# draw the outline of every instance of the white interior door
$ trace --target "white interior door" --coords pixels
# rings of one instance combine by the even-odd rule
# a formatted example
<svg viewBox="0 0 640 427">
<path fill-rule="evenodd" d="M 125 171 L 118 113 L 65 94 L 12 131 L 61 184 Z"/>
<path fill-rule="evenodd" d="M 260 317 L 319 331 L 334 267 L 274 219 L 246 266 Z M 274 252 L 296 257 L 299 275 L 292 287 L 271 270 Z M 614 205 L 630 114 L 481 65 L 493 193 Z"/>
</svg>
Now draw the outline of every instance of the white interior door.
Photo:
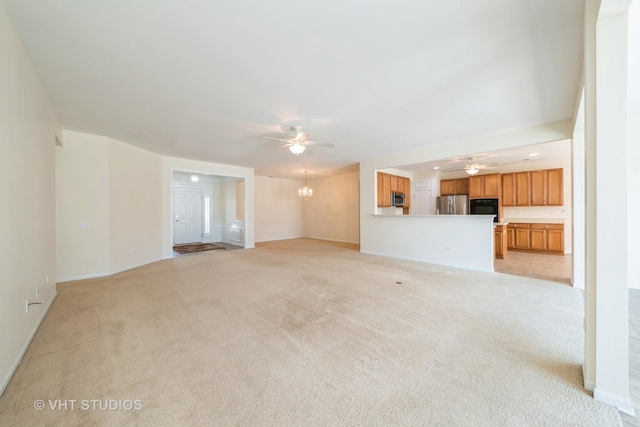
<svg viewBox="0 0 640 427">
<path fill-rule="evenodd" d="M 431 188 L 426 190 L 416 190 L 415 195 L 415 214 L 420 215 L 431 215 L 435 214 L 435 209 L 433 206 L 433 198 Z"/>
<path fill-rule="evenodd" d="M 197 243 L 202 242 L 202 197 L 201 192 L 191 191 L 174 191 L 174 244 Z"/>
</svg>

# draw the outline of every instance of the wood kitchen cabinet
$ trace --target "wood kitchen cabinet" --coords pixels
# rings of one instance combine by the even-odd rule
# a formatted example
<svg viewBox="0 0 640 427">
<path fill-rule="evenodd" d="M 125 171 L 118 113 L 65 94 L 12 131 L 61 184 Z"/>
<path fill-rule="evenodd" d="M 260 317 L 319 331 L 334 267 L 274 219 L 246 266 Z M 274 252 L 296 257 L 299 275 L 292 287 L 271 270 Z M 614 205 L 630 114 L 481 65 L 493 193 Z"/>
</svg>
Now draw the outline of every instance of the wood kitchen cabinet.
<svg viewBox="0 0 640 427">
<path fill-rule="evenodd" d="M 377 172 L 377 199 L 378 207 L 390 207 L 391 185 L 391 175 L 385 173 Z"/>
<path fill-rule="evenodd" d="M 526 223 L 510 223 L 507 227 L 507 246 L 509 249 L 562 254 L 564 253 L 564 224 Z"/>
<path fill-rule="evenodd" d="M 494 234 L 495 254 L 496 259 L 505 259 L 507 256 L 507 228 L 503 225 L 494 226 Z"/>
<path fill-rule="evenodd" d="M 564 224 L 530 224 L 531 228 L 531 249 L 549 252 L 557 252 L 564 253 Z"/>
<path fill-rule="evenodd" d="M 465 195 L 469 194 L 469 178 L 460 178 L 458 179 L 449 179 L 440 181 L 440 192 L 441 196 L 454 195 Z"/>
<path fill-rule="evenodd" d="M 394 192 L 405 194 L 405 203 L 404 208 L 410 207 L 410 179 L 408 178 L 381 172 L 377 172 L 377 207 L 391 207 L 391 193 Z"/>
<path fill-rule="evenodd" d="M 405 199 L 405 203 L 404 207 L 405 209 L 410 207 L 411 205 L 410 200 L 411 202 L 411 181 L 410 179 L 405 177 L 401 177 L 403 183 Z"/>
<path fill-rule="evenodd" d="M 486 175 L 477 175 L 469 178 L 469 199 L 478 198 L 499 198 L 501 191 L 501 183 L 500 174 L 490 174 Z"/>
<path fill-rule="evenodd" d="M 531 181 L 530 191 L 531 197 L 531 206 L 563 206 L 563 168 L 557 169 L 530 171 Z"/>
<path fill-rule="evenodd" d="M 515 173 L 502 174 L 501 178 L 502 188 L 502 192 L 501 196 L 502 206 L 530 206 L 530 172 L 519 172 Z"/>
</svg>

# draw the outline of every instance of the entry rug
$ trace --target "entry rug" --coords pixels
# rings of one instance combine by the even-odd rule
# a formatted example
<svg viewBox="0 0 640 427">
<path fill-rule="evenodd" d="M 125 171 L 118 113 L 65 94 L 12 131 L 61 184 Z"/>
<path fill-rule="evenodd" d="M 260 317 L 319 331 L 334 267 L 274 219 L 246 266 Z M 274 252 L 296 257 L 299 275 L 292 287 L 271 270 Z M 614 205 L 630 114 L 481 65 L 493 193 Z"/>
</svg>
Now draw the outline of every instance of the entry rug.
<svg viewBox="0 0 640 427">
<path fill-rule="evenodd" d="M 225 249 L 224 247 L 212 244 L 206 243 L 208 244 L 193 244 L 177 245 L 173 247 L 174 251 L 180 254 L 183 254 L 199 252 L 214 250 L 218 250 Z"/>
</svg>

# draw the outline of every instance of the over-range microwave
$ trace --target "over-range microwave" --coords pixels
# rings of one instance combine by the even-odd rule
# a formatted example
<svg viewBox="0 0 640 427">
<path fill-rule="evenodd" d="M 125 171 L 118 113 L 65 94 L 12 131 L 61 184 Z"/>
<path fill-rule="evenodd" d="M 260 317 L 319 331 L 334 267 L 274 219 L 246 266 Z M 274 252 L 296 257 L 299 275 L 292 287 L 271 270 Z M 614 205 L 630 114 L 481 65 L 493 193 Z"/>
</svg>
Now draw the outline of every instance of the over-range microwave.
<svg viewBox="0 0 640 427">
<path fill-rule="evenodd" d="M 405 205 L 405 195 L 401 193 L 391 192 L 391 199 L 390 197 L 391 202 L 391 206 L 402 207 Z"/>
</svg>

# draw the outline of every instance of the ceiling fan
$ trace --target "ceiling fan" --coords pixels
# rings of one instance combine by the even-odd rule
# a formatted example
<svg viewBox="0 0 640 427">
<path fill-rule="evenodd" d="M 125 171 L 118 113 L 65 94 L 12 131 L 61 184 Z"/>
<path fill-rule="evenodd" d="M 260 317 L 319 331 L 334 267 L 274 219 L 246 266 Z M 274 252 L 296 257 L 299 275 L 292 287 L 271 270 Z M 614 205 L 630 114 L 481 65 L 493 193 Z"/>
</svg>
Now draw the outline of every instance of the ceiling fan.
<svg viewBox="0 0 640 427">
<path fill-rule="evenodd" d="M 462 168 L 457 168 L 445 170 L 448 172 L 451 171 L 455 171 L 464 170 L 467 174 L 472 175 L 477 174 L 481 170 L 488 169 L 492 169 L 498 164 L 496 163 L 481 164 L 475 161 L 475 158 L 469 158 L 471 163 Z"/>
<path fill-rule="evenodd" d="M 284 142 L 286 143 L 278 148 L 288 148 L 294 154 L 298 155 L 304 152 L 308 146 L 331 147 L 335 145 L 331 143 L 316 142 L 308 140 L 309 135 L 302 131 L 302 126 L 293 126 L 291 129 L 295 132 L 295 136 L 285 139 L 278 138 L 266 136 L 263 138 L 270 139 Z"/>
</svg>

